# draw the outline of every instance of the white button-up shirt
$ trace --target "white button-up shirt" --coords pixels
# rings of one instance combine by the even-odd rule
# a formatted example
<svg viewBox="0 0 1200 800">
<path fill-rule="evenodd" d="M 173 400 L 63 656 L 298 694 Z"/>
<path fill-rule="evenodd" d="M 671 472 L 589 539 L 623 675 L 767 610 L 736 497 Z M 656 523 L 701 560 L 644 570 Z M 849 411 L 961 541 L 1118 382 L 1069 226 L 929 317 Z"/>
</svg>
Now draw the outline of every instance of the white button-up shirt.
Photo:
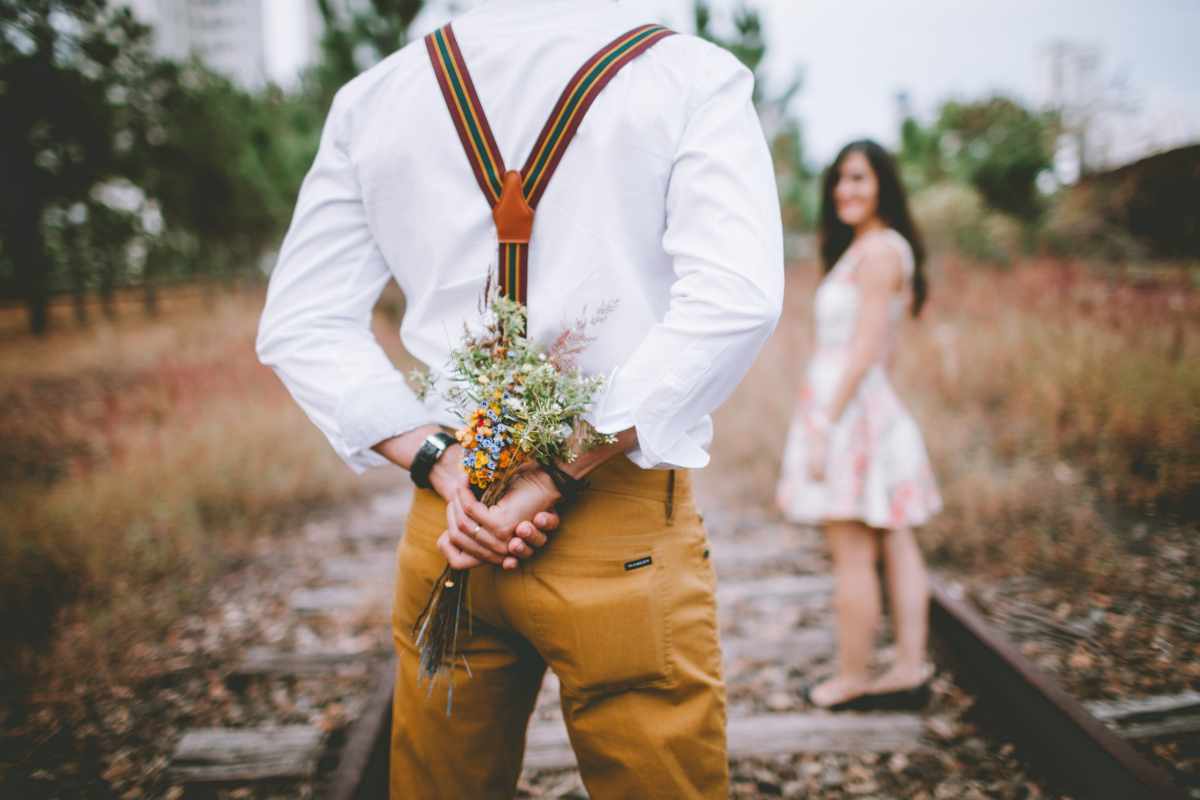
<svg viewBox="0 0 1200 800">
<path fill-rule="evenodd" d="M 731 394 L 776 324 L 783 294 L 782 233 L 772 163 L 752 101 L 753 75 L 727 52 L 693 36 L 677 35 L 663 40 L 623 69 L 600 94 L 566 152 L 537 209 L 529 255 L 528 333 L 547 345 L 578 317 L 611 299 L 618 304 L 578 362 L 585 372 L 610 378 L 590 417 L 601 433 L 636 428 L 638 445 L 628 456 L 644 468 L 706 466 L 712 434 L 711 412 Z M 357 471 L 386 462 L 371 446 L 426 423 L 461 423 L 437 390 L 420 402 L 370 332 L 371 310 L 388 281 L 396 279 L 407 300 L 400 335 L 408 351 L 435 371 L 444 369 L 466 323 L 477 322 L 485 280 L 496 271 L 497 245 L 492 215 L 456 134 L 422 41 L 417 40 L 357 77 L 337 93 L 270 281 L 256 349 L 342 458 Z M 565 83 L 586 60 L 610 40 L 647 20 L 634 9 L 602 0 L 496 0 L 456 19 L 453 27 L 507 165 L 522 165 Z"/>
</svg>

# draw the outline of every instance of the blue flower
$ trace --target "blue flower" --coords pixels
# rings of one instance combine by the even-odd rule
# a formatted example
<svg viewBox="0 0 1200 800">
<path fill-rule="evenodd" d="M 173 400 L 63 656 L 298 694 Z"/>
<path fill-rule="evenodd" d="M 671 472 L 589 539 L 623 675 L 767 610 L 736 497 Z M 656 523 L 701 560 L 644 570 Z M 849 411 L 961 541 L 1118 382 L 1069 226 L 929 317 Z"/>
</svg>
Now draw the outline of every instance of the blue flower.
<svg viewBox="0 0 1200 800">
<path fill-rule="evenodd" d="M 492 421 L 496 421 L 499 417 L 497 413 L 489 409 L 487 413 L 487 417 Z"/>
</svg>

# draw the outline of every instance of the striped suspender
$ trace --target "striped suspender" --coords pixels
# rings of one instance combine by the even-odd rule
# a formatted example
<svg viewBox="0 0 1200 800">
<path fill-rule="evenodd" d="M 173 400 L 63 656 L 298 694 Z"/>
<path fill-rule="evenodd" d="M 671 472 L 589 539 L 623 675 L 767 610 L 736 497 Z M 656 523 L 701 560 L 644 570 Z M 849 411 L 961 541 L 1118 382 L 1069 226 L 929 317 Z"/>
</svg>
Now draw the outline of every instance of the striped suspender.
<svg viewBox="0 0 1200 800">
<path fill-rule="evenodd" d="M 625 65 L 673 32 L 659 25 L 643 25 L 620 36 L 600 50 L 577 71 L 563 91 L 521 171 L 507 171 L 450 24 L 426 36 L 426 43 L 436 76 L 457 131 L 478 182 L 493 211 L 499 243 L 499 283 L 502 294 L 523 304 L 527 303 L 528 254 L 534 211 L 587 110 L 612 77 Z"/>
</svg>

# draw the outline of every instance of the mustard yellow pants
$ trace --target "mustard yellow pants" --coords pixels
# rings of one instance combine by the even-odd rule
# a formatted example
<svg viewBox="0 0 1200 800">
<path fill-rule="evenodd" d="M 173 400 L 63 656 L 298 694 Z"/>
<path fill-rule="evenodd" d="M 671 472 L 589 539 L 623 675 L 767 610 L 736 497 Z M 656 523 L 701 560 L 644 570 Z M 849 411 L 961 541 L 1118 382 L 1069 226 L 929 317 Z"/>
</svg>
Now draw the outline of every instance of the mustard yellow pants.
<svg viewBox="0 0 1200 800">
<path fill-rule="evenodd" d="M 471 673 L 460 661 L 455 665 L 452 715 L 446 716 L 446 681 L 419 687 L 412 627 L 445 563 L 434 543 L 445 527 L 444 502 L 433 492 L 418 489 L 399 550 L 393 628 L 398 660 L 390 757 L 391 800 L 512 798 L 521 769 L 527 724 L 547 666 L 560 678 L 562 711 L 585 785 L 592 798 L 726 798 L 728 794 L 724 694 L 714 595 L 715 585 L 704 529 L 696 512 L 686 472 L 643 471 L 619 457 L 598 468 L 585 495 L 567 513 L 545 547 L 517 570 L 507 572 L 486 565 L 469 576 L 473 631 L 459 640 Z"/>
</svg>

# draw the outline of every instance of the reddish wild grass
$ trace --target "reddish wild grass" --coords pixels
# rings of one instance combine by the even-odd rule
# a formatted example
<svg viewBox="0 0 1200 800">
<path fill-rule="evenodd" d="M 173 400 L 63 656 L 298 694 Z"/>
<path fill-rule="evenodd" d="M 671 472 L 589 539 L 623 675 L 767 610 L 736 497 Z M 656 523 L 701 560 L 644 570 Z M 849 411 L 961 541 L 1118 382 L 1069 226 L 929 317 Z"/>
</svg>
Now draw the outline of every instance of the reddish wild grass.
<svg viewBox="0 0 1200 800">
<path fill-rule="evenodd" d="M 88 330 L 58 333 L 43 342 L 17 337 L 0 344 L 0 464 L 5 501 L 0 509 L 0 623 L 10 666 L 36 667 L 29 651 L 53 652 L 46 644 L 56 618 L 71 621 L 73 646 L 119 662 L 132 643 L 154 635 L 199 596 L 198 588 L 230 561 L 246 553 L 263 534 L 280 530 L 309 510 L 349 498 L 364 489 L 290 399 L 272 372 L 258 364 L 252 346 L 263 295 L 257 290 L 173 309 L 171 317 L 152 323 L 130 318 Z M 402 357 L 396 336 L 380 328 L 378 334 L 393 353 Z"/>
<path fill-rule="evenodd" d="M 1194 523 L 1200 511 L 1200 361 L 1196 353 L 1200 326 L 1200 294 L 1186 282 L 1186 273 L 1143 274 L 1136 280 L 1091 272 L 1085 265 L 1032 260 L 1000 273 L 945 258 L 932 266 L 932 301 L 919 321 L 907 321 L 894 372 L 899 389 L 922 426 L 948 509 L 921 534 L 933 556 L 973 568 L 1069 570 L 1100 574 L 1116 570 L 1114 527 L 1130 513 L 1153 513 Z M 783 319 L 747 378 L 717 416 L 713 467 L 702 474 L 705 487 L 722 504 L 769 508 L 791 408 L 811 346 L 811 302 L 818 267 L 803 263 L 790 266 Z"/>
</svg>

